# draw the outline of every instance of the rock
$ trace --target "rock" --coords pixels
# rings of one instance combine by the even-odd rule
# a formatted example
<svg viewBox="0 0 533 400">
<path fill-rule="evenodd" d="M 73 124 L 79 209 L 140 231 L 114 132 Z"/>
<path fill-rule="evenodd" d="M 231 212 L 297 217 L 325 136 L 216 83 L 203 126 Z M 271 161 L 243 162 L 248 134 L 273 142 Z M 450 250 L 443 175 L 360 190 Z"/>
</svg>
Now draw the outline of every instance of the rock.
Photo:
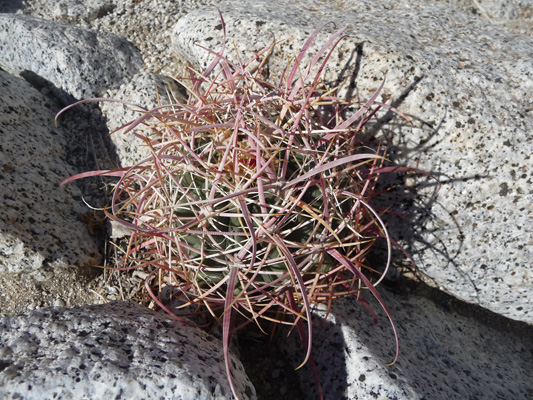
<svg viewBox="0 0 533 400">
<path fill-rule="evenodd" d="M 23 8 L 23 5 L 22 0 L 4 0 L 0 5 L 0 13 L 13 13 Z"/>
<path fill-rule="evenodd" d="M 113 132 L 128 123 L 142 116 L 142 111 L 150 110 L 160 104 L 164 105 L 176 103 L 176 101 L 185 102 L 184 89 L 171 78 L 160 75 L 152 74 L 148 75 L 137 75 L 119 90 L 114 97 L 132 105 L 127 105 L 117 102 L 102 102 L 101 107 L 107 119 L 109 131 Z M 125 134 L 122 129 L 112 134 L 111 138 L 122 166 L 133 166 L 151 153 L 142 140 L 135 136 L 130 132 Z M 138 105 L 138 107 L 131 106 Z"/>
<path fill-rule="evenodd" d="M 533 395 L 533 374 L 530 369 L 533 346 L 533 327 L 517 322 L 512 323 L 487 311 L 481 311 L 476 307 L 466 308 L 449 296 L 440 294 L 435 290 L 421 292 L 414 287 L 410 293 L 404 287 L 399 294 L 381 288 L 380 292 L 393 315 L 400 337 L 400 353 L 398 361 L 392 366 L 386 365 L 394 360 L 395 345 L 393 331 L 389 322 L 377 303 L 366 296 L 378 316 L 378 324 L 374 324 L 371 315 L 352 297 L 335 302 L 330 316 L 323 322 L 324 311 L 316 312 L 313 333 L 314 355 L 326 400 L 347 399 L 447 400 L 451 398 L 462 399 L 526 399 Z M 277 342 L 294 367 L 299 365 L 305 355 L 295 332 L 288 339 L 283 338 Z M 306 366 L 298 376 L 305 400 L 318 398 L 310 367 Z"/>
<path fill-rule="evenodd" d="M 503 23 L 518 19 L 522 4 L 526 5 L 528 2 L 523 2 L 519 0 L 478 0 L 474 1 L 462 0 L 452 0 L 451 3 L 454 7 L 480 15 L 484 18 L 493 23 Z"/>
<path fill-rule="evenodd" d="M 74 185 L 63 189 L 59 187 L 60 182 L 76 172 L 66 162 L 66 140 L 64 131 L 53 126 L 55 114 L 50 101 L 27 83 L 0 70 L 0 80 L 2 88 L 0 99 L 0 130 L 2 138 L 0 149 L 2 162 L 1 187 L 2 201 L 0 207 L 0 233 L 1 237 L 0 273 L 14 272 L 18 273 L 36 271 L 45 265 L 56 268 L 64 268 L 70 265 L 86 265 L 98 263 L 101 259 L 95 239 L 91 236 L 86 226 L 78 218 L 86 212 L 81 202 L 81 194 Z"/>
<path fill-rule="evenodd" d="M 434 0 L 435 2 L 453 6 L 456 9 L 464 11 L 493 24 L 506 27 L 522 34 L 529 35 L 533 35 L 533 2 L 529 0 Z"/>
<path fill-rule="evenodd" d="M 58 186 L 62 180 L 74 174 L 75 170 L 67 162 L 66 133 L 60 128 L 54 128 L 55 104 L 24 81 L 0 70 L 0 133 L 2 140 L 0 147 L 1 170 L 0 203 L 0 280 L 1 284 L 0 309 L 3 314 L 23 310 L 19 307 L 31 306 L 35 300 L 39 302 L 31 307 L 51 304 L 59 297 L 70 303 L 69 298 L 74 297 L 71 292 L 87 282 L 86 274 L 81 270 L 86 266 L 100 263 L 102 258 L 96 239 L 80 219 L 88 210 L 81 201 L 81 193 L 74 184 L 63 189 Z M 50 285 L 58 287 L 58 292 L 45 293 Z M 80 292 L 82 298 L 89 298 L 86 288 Z M 39 290 L 34 294 L 27 292 L 31 288 Z M 13 309 L 12 302 L 20 305 Z M 56 279 L 60 281 L 52 284 Z"/>
<path fill-rule="evenodd" d="M 30 3 L 26 3 L 22 11 L 25 15 L 29 12 L 30 15 L 48 20 L 56 20 L 68 23 L 86 23 L 101 18 L 114 9 L 115 5 L 110 0 L 59 0 L 55 1 L 47 0 L 35 0 Z"/>
<path fill-rule="evenodd" d="M 531 38 L 446 6 L 419 1 L 392 5 L 387 2 L 345 1 L 334 6 L 318 1 L 294 1 L 289 9 L 279 1 L 257 1 L 243 5 L 237 1 L 227 1 L 219 4 L 227 29 L 226 56 L 235 59 L 233 42 L 243 59 L 276 39 L 280 42 L 270 60 L 270 78 L 276 79 L 289 58 L 295 55 L 306 37 L 324 22 L 334 21 L 337 27 L 348 26 L 349 37 L 340 44 L 325 72 L 326 81 L 336 82 L 339 76 L 348 80 L 341 94 L 367 100 L 381 83 L 386 71 L 386 81 L 381 99 L 390 97 L 392 105 L 412 118 L 410 125 L 390 112 L 382 114 L 368 133 L 367 140 L 385 140 L 389 147 L 390 157 L 398 164 L 424 169 L 440 179 L 443 187 L 434 195 L 435 183 L 428 179 L 410 177 L 399 182 L 401 189 L 384 198 L 384 204 L 395 206 L 407 219 L 389 221 L 392 234 L 414 255 L 420 270 L 429 282 L 468 302 L 477 304 L 507 317 L 533 323 L 533 303 L 529 300 L 533 287 L 532 187 L 533 119 L 532 109 L 533 68 Z M 173 36 L 174 49 L 204 68 L 214 57 L 196 44 L 218 51 L 222 41 L 221 23 L 216 8 L 205 8 L 191 13 L 177 22 Z M 311 55 L 325 42 L 332 27 L 326 27 L 310 50 Z"/>
<path fill-rule="evenodd" d="M 43 309 L 24 315 L 0 319 L 0 397 L 22 399 L 81 398 L 104 399 L 120 398 L 127 399 L 232 399 L 232 394 L 228 384 L 220 342 L 199 329 L 177 322 L 166 315 L 154 312 L 140 306 L 122 302 L 113 302 L 105 305 L 88 306 L 67 310 L 59 307 Z M 255 399 L 255 390 L 247 378 L 240 362 L 232 355 L 233 375 L 242 399 Z"/>
<path fill-rule="evenodd" d="M 24 4 L 24 9 L 17 12 L 49 20 L 56 20 L 70 23 L 79 27 L 93 31 L 110 33 L 127 38 L 130 43 L 140 50 L 143 60 L 142 73 L 154 73 L 172 76 L 182 76 L 186 71 L 186 62 L 174 56 L 170 49 L 170 33 L 175 22 L 182 16 L 199 7 L 210 4 L 212 0 L 159 0 L 155 1 L 107 0 L 107 5 L 97 0 L 86 1 L 74 0 L 33 0 Z M 66 6 L 66 10 L 58 12 L 58 3 Z M 88 12 L 81 11 L 85 8 Z"/>
<path fill-rule="evenodd" d="M 113 5 L 107 0 L 84 0 L 86 1 L 78 0 L 61 0 L 55 3 L 47 2 L 47 5 L 54 5 L 53 9 L 49 11 L 53 17 L 57 18 L 57 17 L 66 19 L 73 18 L 80 18 L 78 17 L 86 18 L 90 20 L 100 17 L 112 9 Z"/>
<path fill-rule="evenodd" d="M 27 16 L 10 14 L 0 14 L 0 67 L 13 74 L 28 71 L 44 79 L 78 99 L 99 96 L 106 90 L 119 86 L 140 69 L 142 64 L 139 52 L 127 40 L 114 35 L 92 32 L 61 23 L 48 21 Z"/>
</svg>

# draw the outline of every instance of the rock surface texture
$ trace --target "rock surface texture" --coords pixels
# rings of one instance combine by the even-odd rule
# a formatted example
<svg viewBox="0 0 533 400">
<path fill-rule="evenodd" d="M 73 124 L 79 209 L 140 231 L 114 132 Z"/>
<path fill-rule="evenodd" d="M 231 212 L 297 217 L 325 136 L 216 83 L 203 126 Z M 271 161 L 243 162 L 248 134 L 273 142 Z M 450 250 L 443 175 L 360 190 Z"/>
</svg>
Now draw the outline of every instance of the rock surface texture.
<svg viewBox="0 0 533 400">
<path fill-rule="evenodd" d="M 125 104 L 118 102 L 103 102 L 101 107 L 108 120 L 108 127 L 111 132 L 118 131 L 110 136 L 122 165 L 130 167 L 150 155 L 149 149 L 144 144 L 141 139 L 131 134 L 124 134 L 127 128 L 119 129 L 124 125 L 142 116 L 142 112 L 149 110 L 163 104 L 172 104 L 178 101 L 184 103 L 183 90 L 173 79 L 160 75 L 151 74 L 147 75 L 141 74 L 135 76 L 130 82 L 119 89 L 114 98 L 129 103 Z"/>
<path fill-rule="evenodd" d="M 0 150 L 2 157 L 2 201 L 0 211 L 0 230 L 2 251 L 0 255 L 0 273 L 13 272 L 31 272 L 37 270 L 47 264 L 54 268 L 72 265 L 85 265 L 98 263 L 101 259 L 100 253 L 86 226 L 77 218 L 87 211 L 82 205 L 78 206 L 81 194 L 76 187 L 70 187 L 63 190 L 59 189 L 59 182 L 75 171 L 66 163 L 67 153 L 64 130 L 53 127 L 54 114 L 49 100 L 23 80 L 0 71 L 0 84 L 2 91 L 0 98 L 0 132 L 2 139 Z"/>
<path fill-rule="evenodd" d="M 138 305 L 114 301 L 105 305 L 71 309 L 55 308 L 41 309 L 26 315 L 0 319 L 0 398 L 49 399 L 55 398 L 76 399 L 168 399 L 185 400 L 208 399 L 232 399 L 232 394 L 225 376 L 224 358 L 220 350 L 222 343 L 199 329 L 179 323 L 167 315 L 154 313 Z M 255 398 L 254 388 L 248 381 L 240 362 L 233 355 L 232 360 L 234 375 L 244 399 Z"/>
<path fill-rule="evenodd" d="M 400 278 L 392 288 L 381 292 L 398 328 L 401 348 L 398 364 L 386 366 L 394 357 L 393 332 L 378 307 L 368 298 L 379 319 L 379 326 L 355 299 L 339 301 L 324 324 L 317 310 L 313 348 L 326 399 L 533 399 L 531 364 L 533 360 L 533 226 L 532 222 L 533 186 L 533 0 L 343 0 L 249 0 L 217 2 L 226 23 L 226 56 L 234 57 L 234 43 L 243 59 L 277 40 L 268 69 L 273 80 L 313 31 L 328 21 L 348 30 L 324 73 L 331 83 L 345 81 L 341 94 L 363 101 L 369 98 L 385 78 L 382 98 L 410 117 L 410 124 L 391 113 L 382 113 L 364 136 L 371 147 L 384 140 L 395 164 L 425 169 L 441 181 L 440 191 L 431 177 L 391 175 L 388 179 L 399 188 L 382 197 L 383 205 L 403 214 L 405 219 L 388 218 L 390 233 L 414 255 L 423 279 L 436 289 Z M 102 182 L 59 189 L 60 181 L 78 172 L 136 163 L 148 154 L 138 138 L 116 132 L 108 142 L 106 136 L 139 113 L 114 102 L 99 104 L 107 124 L 96 107 L 77 107 L 62 116 L 54 128 L 54 114 L 75 99 L 109 95 L 148 109 L 162 101 L 183 91 L 178 83 L 188 62 L 204 68 L 214 57 L 199 46 L 218 51 L 222 43 L 222 27 L 217 10 L 203 0 L 90 0 L 7 0 L 0 4 L 0 312 L 0 395 L 5 399 L 106 398 L 181 399 L 231 399 L 223 362 L 222 343 L 212 335 L 173 321 L 164 314 L 126 303 L 98 304 L 109 300 L 107 282 L 96 278 L 83 267 L 102 262 L 104 249 L 91 233 L 93 212 L 82 203 L 95 204 Z M 232 370 L 242 398 L 284 398 L 295 400 L 318 398 L 309 367 L 293 372 L 303 359 L 295 332 L 288 340 L 282 335 L 273 343 L 287 369 L 274 368 L 260 350 L 269 348 L 254 337 L 241 352 L 249 377 L 236 356 L 232 356 Z M 323 44 L 335 28 L 329 23 L 317 37 L 310 54 Z M 120 282 L 114 292 L 124 295 Z M 56 304 L 61 307 L 35 309 Z"/>
<path fill-rule="evenodd" d="M 110 88 L 117 87 L 141 67 L 140 53 L 126 39 L 113 35 L 96 33 L 69 25 L 21 15 L 0 14 L 0 50 L 2 54 L 0 61 L 0 67 L 8 72 L 17 74 L 28 70 L 79 99 L 98 96 Z"/>
<path fill-rule="evenodd" d="M 271 60 L 270 75 L 277 77 L 289 57 L 294 56 L 310 33 L 325 22 L 334 21 L 338 27 L 347 26 L 348 37 L 339 46 L 324 76 L 334 83 L 340 75 L 348 79 L 343 93 L 367 100 L 386 77 L 382 98 L 391 98 L 390 103 L 413 119 L 411 125 L 390 113 L 383 115 L 370 134 L 385 141 L 396 164 L 420 168 L 433 174 L 443 185 L 436 195 L 427 186 L 436 186 L 429 180 L 409 180 L 403 192 L 394 192 L 390 200 L 408 218 L 390 226 L 393 235 L 401 240 L 415 257 L 420 271 L 438 286 L 462 299 L 514 319 L 533 323 L 533 304 L 530 300 L 533 289 L 533 189 L 533 135 L 533 96 L 533 48 L 531 38 L 443 5 L 424 2 L 402 2 L 344 1 L 333 5 L 323 2 L 293 1 L 290 7 L 284 7 L 281 1 L 253 1 L 244 6 L 238 1 L 222 2 L 219 6 L 226 23 L 226 54 L 235 60 L 233 43 L 243 58 L 277 40 L 281 42 Z M 204 68 L 213 57 L 201 47 L 216 51 L 220 49 L 223 37 L 219 16 L 214 8 L 192 12 L 176 24 L 173 40 L 176 50 Z M 310 52 L 317 51 L 332 30 L 327 27 L 318 37 Z"/>
<path fill-rule="evenodd" d="M 394 359 L 394 340 L 393 332 L 384 313 L 378 314 L 379 306 L 373 306 L 379 317 L 379 324 L 374 324 L 368 312 L 352 298 L 343 299 L 334 305 L 332 314 L 323 324 L 321 318 L 325 312 L 316 313 L 314 336 L 314 355 L 326 399 L 403 399 L 407 400 L 490 399 L 527 399 L 533 395 L 532 373 L 530 369 L 532 358 L 533 340 L 531 328 L 520 332 L 511 332 L 505 319 L 490 317 L 488 312 L 482 317 L 476 310 L 453 310 L 454 300 L 441 298 L 442 303 L 437 305 L 422 293 L 408 295 L 381 290 L 382 295 L 397 324 L 400 338 L 400 358 L 393 366 L 386 366 Z M 295 338 L 290 338 L 279 345 L 295 367 L 299 365 L 304 355 Z M 300 385 L 305 394 L 303 398 L 318 398 L 312 376 L 308 369 L 307 373 L 298 374 Z"/>
<path fill-rule="evenodd" d="M 65 130 L 53 126 L 55 102 L 46 97 L 24 80 L 0 70 L 0 261 L 0 313 L 23 312 L 29 307 L 58 304 L 71 304 L 88 299 L 96 300 L 84 286 L 88 279 L 82 267 L 101 263 L 102 252 L 87 226 L 79 219 L 89 212 L 81 200 L 81 192 L 75 185 L 61 190 L 58 185 L 66 177 L 76 172 L 68 162 L 68 149 Z"/>
</svg>

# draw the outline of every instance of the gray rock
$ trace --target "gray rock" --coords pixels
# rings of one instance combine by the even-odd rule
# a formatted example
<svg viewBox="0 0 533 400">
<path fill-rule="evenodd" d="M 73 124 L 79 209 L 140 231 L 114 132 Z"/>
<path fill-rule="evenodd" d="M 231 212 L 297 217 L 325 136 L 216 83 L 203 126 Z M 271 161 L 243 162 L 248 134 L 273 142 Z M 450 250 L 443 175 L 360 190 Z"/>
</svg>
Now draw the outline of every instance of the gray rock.
<svg viewBox="0 0 533 400">
<path fill-rule="evenodd" d="M 437 305 L 430 299 L 435 289 L 425 293 L 407 292 L 404 287 L 399 294 L 381 288 L 380 292 L 393 315 L 400 337 L 400 350 L 398 362 L 391 366 L 386 365 L 394 360 L 395 347 L 393 331 L 389 322 L 377 303 L 366 296 L 378 316 L 378 324 L 374 324 L 373 319 L 366 309 L 353 298 L 343 299 L 333 305 L 332 311 L 327 320 L 323 322 L 324 311 L 316 312 L 313 334 L 314 355 L 326 400 L 347 399 L 447 400 L 452 399 L 527 399 L 533 395 L 533 374 L 530 368 L 533 349 L 533 327 L 517 322 L 510 323 L 506 318 L 490 316 L 488 311 L 479 310 L 473 306 L 466 308 L 457 301 L 439 299 L 442 305 Z M 278 341 L 294 367 L 300 364 L 304 355 L 294 333 L 285 341 Z M 317 398 L 315 385 L 308 366 L 298 375 L 305 398 Z"/>
<path fill-rule="evenodd" d="M 451 0 L 451 3 L 454 7 L 475 13 L 488 20 L 492 23 L 501 24 L 514 20 L 518 18 L 522 7 L 532 6 L 530 0 L 523 1 L 519 0 Z"/>
<path fill-rule="evenodd" d="M 81 201 L 81 192 L 73 185 L 60 189 L 59 183 L 76 172 L 66 161 L 66 140 L 64 130 L 54 127 L 54 112 L 51 101 L 21 79 L 0 70 L 0 130 L 1 180 L 0 193 L 2 197 L 0 204 L 0 273 L 17 273 L 37 271 L 42 268 L 65 268 L 69 266 L 82 266 L 100 263 L 101 256 L 94 238 L 79 218 L 88 211 Z"/>
<path fill-rule="evenodd" d="M 107 0 L 33 0 L 30 2 L 25 2 L 22 13 L 26 15 L 30 15 L 48 20 L 55 20 L 70 23 L 87 23 L 103 17 L 114 9 L 115 5 L 113 1 Z"/>
<path fill-rule="evenodd" d="M 64 18 L 66 19 L 79 17 L 92 20 L 101 16 L 113 8 L 112 2 L 108 0 L 62 0 L 55 2 L 48 2 L 47 5 L 54 7 L 50 11 L 52 16 L 55 18 Z"/>
<path fill-rule="evenodd" d="M 113 35 L 92 32 L 57 22 L 47 21 L 22 15 L 0 14 L 0 67 L 13 74 L 29 71 L 44 79 L 78 99 L 99 96 L 106 90 L 118 87 L 137 71 L 142 65 L 140 54 L 127 40 Z"/>
<path fill-rule="evenodd" d="M 471 14 L 476 17 L 497 25 L 508 28 L 525 35 L 533 35 L 533 0 L 434 0 L 435 2 L 447 4 Z"/>
<path fill-rule="evenodd" d="M 143 65 L 141 72 L 162 74 L 170 76 L 181 76 L 185 69 L 186 63 L 174 57 L 170 49 L 170 31 L 177 20 L 182 16 L 198 7 L 210 4 L 211 0 L 168 0 L 146 1 L 120 0 L 109 0 L 105 2 L 97 0 L 84 1 L 76 0 L 61 0 L 60 4 L 67 4 L 67 10 L 58 12 L 58 0 L 33 0 L 24 2 L 24 9 L 18 12 L 48 20 L 55 19 L 75 25 L 82 28 L 102 32 L 110 33 L 127 38 L 129 42 L 135 45 L 142 53 Z M 82 14 L 82 8 L 87 8 L 88 13 Z"/>
<path fill-rule="evenodd" d="M 359 99 L 368 99 L 387 75 L 381 99 L 391 97 L 391 103 L 413 119 L 411 125 L 389 112 L 379 115 L 379 121 L 370 127 L 368 140 L 384 139 L 389 146 L 389 155 L 397 164 L 420 168 L 432 173 L 442 181 L 442 188 L 435 197 L 433 191 L 435 184 L 429 179 L 408 177 L 384 204 L 393 205 L 408 219 L 390 222 L 391 231 L 415 257 L 419 268 L 429 282 L 468 302 L 480 305 L 507 317 L 533 323 L 533 304 L 530 300 L 533 287 L 532 189 L 533 117 L 533 99 L 530 94 L 533 87 L 533 47 L 531 38 L 446 6 L 417 1 L 399 4 L 385 1 L 345 1 L 334 6 L 318 1 L 295 1 L 288 8 L 278 0 L 257 1 L 242 6 L 237 0 L 220 4 L 227 28 L 227 55 L 235 60 L 233 42 L 243 59 L 275 40 L 281 41 L 270 62 L 270 77 L 276 79 L 288 58 L 295 55 L 306 37 L 324 22 L 334 21 L 338 27 L 347 25 L 349 36 L 338 48 L 325 72 L 326 81 L 335 82 L 340 76 L 348 80 L 341 93 Z M 173 37 L 175 49 L 203 68 L 213 56 L 195 44 L 219 51 L 222 38 L 220 19 L 214 7 L 192 12 L 177 23 Z M 318 36 L 310 50 L 311 54 L 323 44 L 328 36 L 324 31 Z"/>
<path fill-rule="evenodd" d="M 61 128 L 54 128 L 54 116 L 59 108 L 54 102 L 37 91 L 27 82 L 0 70 L 0 303 L 0 314 L 13 314 L 53 304 L 59 300 L 70 306 L 99 302 L 98 298 L 90 289 L 89 283 L 94 277 L 96 270 L 89 266 L 101 264 L 102 257 L 97 241 L 82 220 L 90 210 L 83 204 L 81 192 L 76 185 L 70 185 L 61 190 L 59 183 L 77 171 L 66 160 L 77 155 L 70 154 L 66 131 Z M 81 154 L 87 154 L 87 148 Z"/>
<path fill-rule="evenodd" d="M 115 146 L 117 154 L 123 166 L 132 166 L 148 156 L 150 152 L 143 141 L 131 133 L 123 133 L 124 129 L 116 132 L 117 129 L 141 116 L 143 111 L 150 110 L 160 105 L 166 105 L 186 101 L 183 95 L 184 89 L 171 78 L 160 75 L 137 75 L 127 84 L 120 88 L 114 98 L 132 104 L 128 105 L 117 102 L 101 102 L 101 108 L 107 119 L 110 132 L 115 132 L 110 136 Z"/>
<path fill-rule="evenodd" d="M 232 394 L 227 380 L 220 341 L 208 335 L 201 330 L 178 322 L 164 314 L 156 313 L 140 306 L 121 302 L 113 302 L 105 305 L 83 307 L 67 310 L 60 308 L 43 309 L 24 315 L 0 319 L 0 397 L 24 399 L 51 399 L 55 398 L 76 399 L 88 398 L 95 399 L 232 399 Z M 255 399 L 255 390 L 247 378 L 239 361 L 231 355 L 234 378 L 243 399 Z"/>
<path fill-rule="evenodd" d="M 23 4 L 22 0 L 4 0 L 0 5 L 0 13 L 12 13 L 23 8 Z"/>
</svg>

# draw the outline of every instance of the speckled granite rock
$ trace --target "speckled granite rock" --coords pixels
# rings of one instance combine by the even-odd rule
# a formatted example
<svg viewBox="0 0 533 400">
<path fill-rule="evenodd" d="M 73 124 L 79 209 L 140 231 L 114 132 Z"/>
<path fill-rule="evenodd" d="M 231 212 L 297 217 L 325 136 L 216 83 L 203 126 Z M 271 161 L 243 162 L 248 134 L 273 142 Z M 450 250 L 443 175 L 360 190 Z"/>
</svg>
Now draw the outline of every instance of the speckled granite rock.
<svg viewBox="0 0 533 400">
<path fill-rule="evenodd" d="M 143 61 L 142 73 L 150 74 L 155 73 L 170 76 L 178 76 L 186 70 L 182 67 L 187 64 L 174 56 L 170 50 L 170 34 L 175 23 L 180 17 L 197 8 L 211 4 L 212 0 L 164 0 L 150 1 L 128 0 L 108 0 L 103 8 L 99 8 L 95 18 L 94 12 L 81 13 L 76 15 L 73 11 L 83 7 L 94 10 L 99 2 L 95 0 L 89 2 L 76 0 L 32 0 L 25 2 L 25 8 L 19 9 L 11 8 L 17 12 L 46 19 L 67 22 L 82 28 L 102 32 L 112 33 L 126 38 L 140 50 Z M 57 12 L 58 3 L 66 5 L 68 12 Z"/>
<path fill-rule="evenodd" d="M 475 13 L 495 24 L 501 24 L 521 18 L 521 14 L 525 13 L 533 5 L 531 0 L 458 0 L 444 0 L 444 2 L 450 2 L 454 7 Z"/>
<path fill-rule="evenodd" d="M 184 89 L 176 82 L 171 78 L 160 75 L 149 74 L 151 75 L 137 75 L 127 84 L 120 88 L 114 98 L 124 101 L 132 105 L 125 105 L 121 103 L 113 102 L 102 102 L 100 105 L 108 121 L 108 128 L 112 132 L 126 124 L 141 116 L 141 112 L 147 109 L 149 110 L 161 104 L 165 105 L 175 103 L 177 99 L 182 102 L 186 101 L 183 96 Z M 117 154 L 123 166 L 132 166 L 149 155 L 149 151 L 142 140 L 130 133 L 123 134 L 124 129 L 111 134 L 111 139 L 115 146 Z M 137 104 L 139 107 L 132 106 Z"/>
<path fill-rule="evenodd" d="M 140 306 L 121 302 L 113 302 L 105 305 L 83 307 L 67 310 L 60 308 L 43 309 L 19 316 L 0 319 L 0 398 L 35 399 L 173 399 L 177 400 L 218 399 L 231 399 L 232 395 L 227 380 L 220 342 L 199 329 L 180 324 L 166 315 L 153 312 Z M 255 399 L 255 390 L 247 378 L 240 362 L 232 355 L 233 372 L 236 384 L 244 399 Z"/>
<path fill-rule="evenodd" d="M 114 4 L 108 0 L 61 0 L 54 2 L 48 2 L 48 6 L 54 7 L 49 11 L 52 17 L 57 17 L 66 19 L 79 17 L 91 19 L 96 19 L 112 9 Z"/>
<path fill-rule="evenodd" d="M 81 202 L 81 194 L 74 185 L 63 190 L 59 188 L 60 182 L 75 172 L 66 162 L 66 140 L 64 130 L 54 127 L 54 112 L 49 100 L 23 80 L 0 70 L 0 131 L 1 179 L 0 194 L 2 198 L 0 205 L 0 273 L 36 271 L 44 267 L 61 268 L 94 264 L 100 262 L 101 256 L 95 240 L 78 217 L 87 212 Z"/>
<path fill-rule="evenodd" d="M 399 2 L 354 0 L 332 4 L 319 1 L 295 1 L 287 8 L 279 0 L 266 1 L 257 0 L 244 5 L 236 0 L 219 4 L 226 22 L 228 55 L 233 55 L 233 42 L 244 57 L 277 39 L 281 42 L 271 60 L 270 76 L 275 78 L 287 58 L 294 55 L 304 39 L 323 22 L 333 21 L 339 26 L 347 25 L 350 37 L 340 44 L 324 76 L 333 82 L 340 76 L 348 80 L 343 93 L 362 99 L 368 98 L 388 73 L 382 98 L 391 97 L 392 104 L 413 118 L 412 126 L 390 113 L 382 115 L 369 134 L 388 142 L 391 156 L 397 164 L 422 168 L 440 178 L 443 186 L 437 196 L 433 196 L 431 180 L 410 178 L 400 184 L 405 190 L 393 192 L 386 205 L 394 204 L 408 219 L 395 223 L 391 220 L 391 230 L 415 256 L 420 270 L 436 285 L 469 302 L 477 304 L 511 318 L 533 323 L 533 303 L 529 300 L 533 290 L 532 183 L 533 123 L 531 91 L 533 87 L 533 40 L 507 29 L 451 8 L 422 1 Z M 219 51 L 222 35 L 220 20 L 215 8 L 197 10 L 182 19 L 176 25 L 173 39 L 176 51 L 204 67 L 213 57 L 195 44 Z M 311 53 L 324 43 L 327 36 L 324 32 L 318 36 Z"/>
<path fill-rule="evenodd" d="M 13 74 L 29 71 L 48 81 L 78 99 L 101 95 L 104 91 L 124 83 L 125 79 L 133 75 L 142 65 L 139 52 L 126 40 L 117 36 L 92 32 L 61 23 L 48 21 L 26 16 L 10 14 L 0 14 L 0 67 Z"/>
<path fill-rule="evenodd" d="M 81 219 L 88 211 L 81 199 L 81 192 L 74 184 L 62 189 L 58 186 L 62 180 L 75 173 L 75 169 L 66 161 L 69 157 L 66 133 L 61 127 L 54 128 L 54 118 L 57 107 L 52 100 L 44 96 L 27 82 L 0 70 L 0 278 L 0 313 L 10 314 L 57 303 L 66 305 L 81 304 L 98 299 L 90 293 L 87 283 L 94 275 L 89 266 L 100 263 L 102 256 L 96 240 Z"/>
<path fill-rule="evenodd" d="M 423 293 L 392 293 L 382 288 L 380 292 L 392 313 L 398 328 L 400 339 L 400 356 L 398 362 L 391 366 L 387 366 L 394 358 L 394 338 L 392 329 L 386 317 L 374 300 L 370 302 L 379 317 L 379 323 L 375 325 L 368 311 L 352 298 L 344 299 L 334 304 L 332 313 L 324 323 L 318 316 L 325 313 L 316 313 L 313 335 L 314 353 L 326 400 L 348 399 L 405 400 L 492 399 L 527 399 L 533 397 L 533 373 L 530 368 L 533 357 L 533 327 L 526 327 L 521 332 L 513 331 L 508 320 L 475 309 L 455 308 L 461 302 L 441 298 L 438 306 Z M 295 332 L 289 339 L 278 341 L 294 368 L 300 364 L 304 356 L 301 344 L 299 350 Z M 318 398 L 310 368 L 306 367 L 298 376 L 305 400 Z"/>
</svg>

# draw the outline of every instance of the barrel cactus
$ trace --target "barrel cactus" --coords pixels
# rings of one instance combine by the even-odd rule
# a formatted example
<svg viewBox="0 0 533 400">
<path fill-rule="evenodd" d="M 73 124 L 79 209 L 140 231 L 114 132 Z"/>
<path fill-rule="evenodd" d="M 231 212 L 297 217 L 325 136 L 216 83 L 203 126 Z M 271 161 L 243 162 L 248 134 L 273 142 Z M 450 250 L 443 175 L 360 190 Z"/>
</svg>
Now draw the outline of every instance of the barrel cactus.
<svg viewBox="0 0 533 400">
<path fill-rule="evenodd" d="M 187 85 L 190 94 L 187 102 L 159 106 L 151 110 L 142 109 L 138 118 L 127 125 L 126 130 L 142 139 L 151 155 L 135 165 L 114 170 L 86 172 L 67 179 L 64 183 L 90 176 L 110 176 L 118 178 L 106 213 L 110 219 L 130 229 L 131 235 L 120 269 L 142 268 L 147 272 L 146 287 L 153 300 L 163 309 L 181 320 L 180 307 L 206 313 L 221 324 L 226 361 L 231 334 L 249 322 L 262 328 L 265 321 L 297 326 L 308 351 L 302 365 L 312 356 L 311 309 L 318 303 L 330 304 L 335 298 L 359 294 L 362 288 L 369 289 L 391 317 L 375 288 L 381 276 L 366 263 L 369 250 L 377 240 L 386 240 L 390 253 L 391 241 L 380 213 L 371 206 L 377 180 L 383 171 L 383 154 L 365 147 L 358 135 L 367 121 L 385 104 L 376 102 L 380 89 L 364 104 L 356 104 L 341 98 L 321 81 L 321 73 L 344 32 L 337 30 L 306 67 L 301 64 L 307 50 L 319 31 L 313 33 L 275 85 L 262 79 L 262 69 L 273 46 L 265 49 L 246 63 L 229 61 L 221 52 L 214 53 L 214 62 L 201 74 L 192 73 Z M 355 106 L 359 109 L 346 118 L 344 111 Z M 160 296 L 164 285 L 171 299 Z M 227 372 L 232 385 L 230 366 L 227 360 Z M 173 300 L 173 308 L 164 300 Z"/>
</svg>

